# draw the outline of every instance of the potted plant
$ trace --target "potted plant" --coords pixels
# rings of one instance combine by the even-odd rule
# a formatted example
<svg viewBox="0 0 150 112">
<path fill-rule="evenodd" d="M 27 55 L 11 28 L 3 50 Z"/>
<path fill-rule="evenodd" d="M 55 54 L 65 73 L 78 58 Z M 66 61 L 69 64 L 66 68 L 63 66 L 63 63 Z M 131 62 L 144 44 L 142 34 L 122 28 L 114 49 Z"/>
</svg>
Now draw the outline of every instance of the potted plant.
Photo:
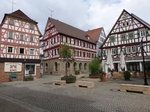
<svg viewBox="0 0 150 112">
<path fill-rule="evenodd" d="M 79 75 L 80 73 L 80 71 L 79 70 L 75 70 L 75 75 Z"/>
<path fill-rule="evenodd" d="M 128 71 L 124 71 L 124 79 L 126 80 L 130 80 L 131 76 L 131 73 Z"/>
<path fill-rule="evenodd" d="M 102 62 L 98 59 L 100 58 L 96 58 L 92 60 L 89 65 L 89 69 L 91 74 L 88 76 L 91 78 L 99 78 L 99 74 L 101 69 L 100 63 Z"/>
<path fill-rule="evenodd" d="M 99 76 L 99 77 L 101 81 L 102 82 L 106 82 L 106 73 L 105 72 L 101 72 Z"/>
<path fill-rule="evenodd" d="M 34 76 L 33 78 L 32 74 L 29 74 L 29 76 L 24 76 L 24 79 L 22 80 L 26 81 L 30 81 L 34 80 Z"/>
</svg>

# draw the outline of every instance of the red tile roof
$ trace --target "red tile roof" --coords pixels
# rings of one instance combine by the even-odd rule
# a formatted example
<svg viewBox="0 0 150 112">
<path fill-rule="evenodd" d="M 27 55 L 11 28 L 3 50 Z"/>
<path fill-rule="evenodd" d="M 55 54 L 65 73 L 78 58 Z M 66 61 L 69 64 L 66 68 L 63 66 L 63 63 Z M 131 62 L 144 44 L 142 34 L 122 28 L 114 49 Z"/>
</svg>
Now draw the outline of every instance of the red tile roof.
<svg viewBox="0 0 150 112">
<path fill-rule="evenodd" d="M 87 31 L 87 34 L 90 35 L 91 38 L 96 42 L 99 40 L 100 34 L 103 29 L 103 27 L 102 27 L 100 28 L 99 28 Z"/>
</svg>

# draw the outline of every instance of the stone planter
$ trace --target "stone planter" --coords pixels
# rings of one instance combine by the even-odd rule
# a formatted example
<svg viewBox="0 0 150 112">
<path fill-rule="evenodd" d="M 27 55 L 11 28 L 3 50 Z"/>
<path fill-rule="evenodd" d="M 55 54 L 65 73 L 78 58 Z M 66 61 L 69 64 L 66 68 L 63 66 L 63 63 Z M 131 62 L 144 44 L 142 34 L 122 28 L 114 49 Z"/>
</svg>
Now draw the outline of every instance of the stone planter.
<svg viewBox="0 0 150 112">
<path fill-rule="evenodd" d="M 90 73 L 89 78 L 99 78 L 99 74 L 91 74 Z"/>
</svg>

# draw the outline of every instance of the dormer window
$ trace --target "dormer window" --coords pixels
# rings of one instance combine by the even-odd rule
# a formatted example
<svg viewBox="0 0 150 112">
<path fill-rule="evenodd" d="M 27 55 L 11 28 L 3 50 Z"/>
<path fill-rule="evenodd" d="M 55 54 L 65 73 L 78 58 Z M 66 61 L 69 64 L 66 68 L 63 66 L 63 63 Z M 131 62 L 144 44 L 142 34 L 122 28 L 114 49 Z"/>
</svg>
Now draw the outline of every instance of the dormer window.
<svg viewBox="0 0 150 112">
<path fill-rule="evenodd" d="M 31 24 L 29 25 L 29 29 L 34 30 L 34 26 L 35 25 Z"/>
<path fill-rule="evenodd" d="M 14 20 L 10 19 L 9 22 L 10 25 L 14 25 Z"/>
</svg>

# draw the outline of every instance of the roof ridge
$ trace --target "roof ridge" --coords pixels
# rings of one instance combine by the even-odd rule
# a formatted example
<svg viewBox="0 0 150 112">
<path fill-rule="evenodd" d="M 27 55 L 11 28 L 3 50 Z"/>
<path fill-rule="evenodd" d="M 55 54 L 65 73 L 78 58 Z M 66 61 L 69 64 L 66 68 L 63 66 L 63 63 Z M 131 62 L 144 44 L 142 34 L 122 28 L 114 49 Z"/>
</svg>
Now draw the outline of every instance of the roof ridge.
<svg viewBox="0 0 150 112">
<path fill-rule="evenodd" d="M 37 22 L 36 21 L 32 19 L 28 16 L 22 11 L 19 9 L 11 13 L 7 13 L 4 15 L 12 16 L 17 18 L 26 20 L 32 22 L 36 23 L 37 25 Z"/>
</svg>

